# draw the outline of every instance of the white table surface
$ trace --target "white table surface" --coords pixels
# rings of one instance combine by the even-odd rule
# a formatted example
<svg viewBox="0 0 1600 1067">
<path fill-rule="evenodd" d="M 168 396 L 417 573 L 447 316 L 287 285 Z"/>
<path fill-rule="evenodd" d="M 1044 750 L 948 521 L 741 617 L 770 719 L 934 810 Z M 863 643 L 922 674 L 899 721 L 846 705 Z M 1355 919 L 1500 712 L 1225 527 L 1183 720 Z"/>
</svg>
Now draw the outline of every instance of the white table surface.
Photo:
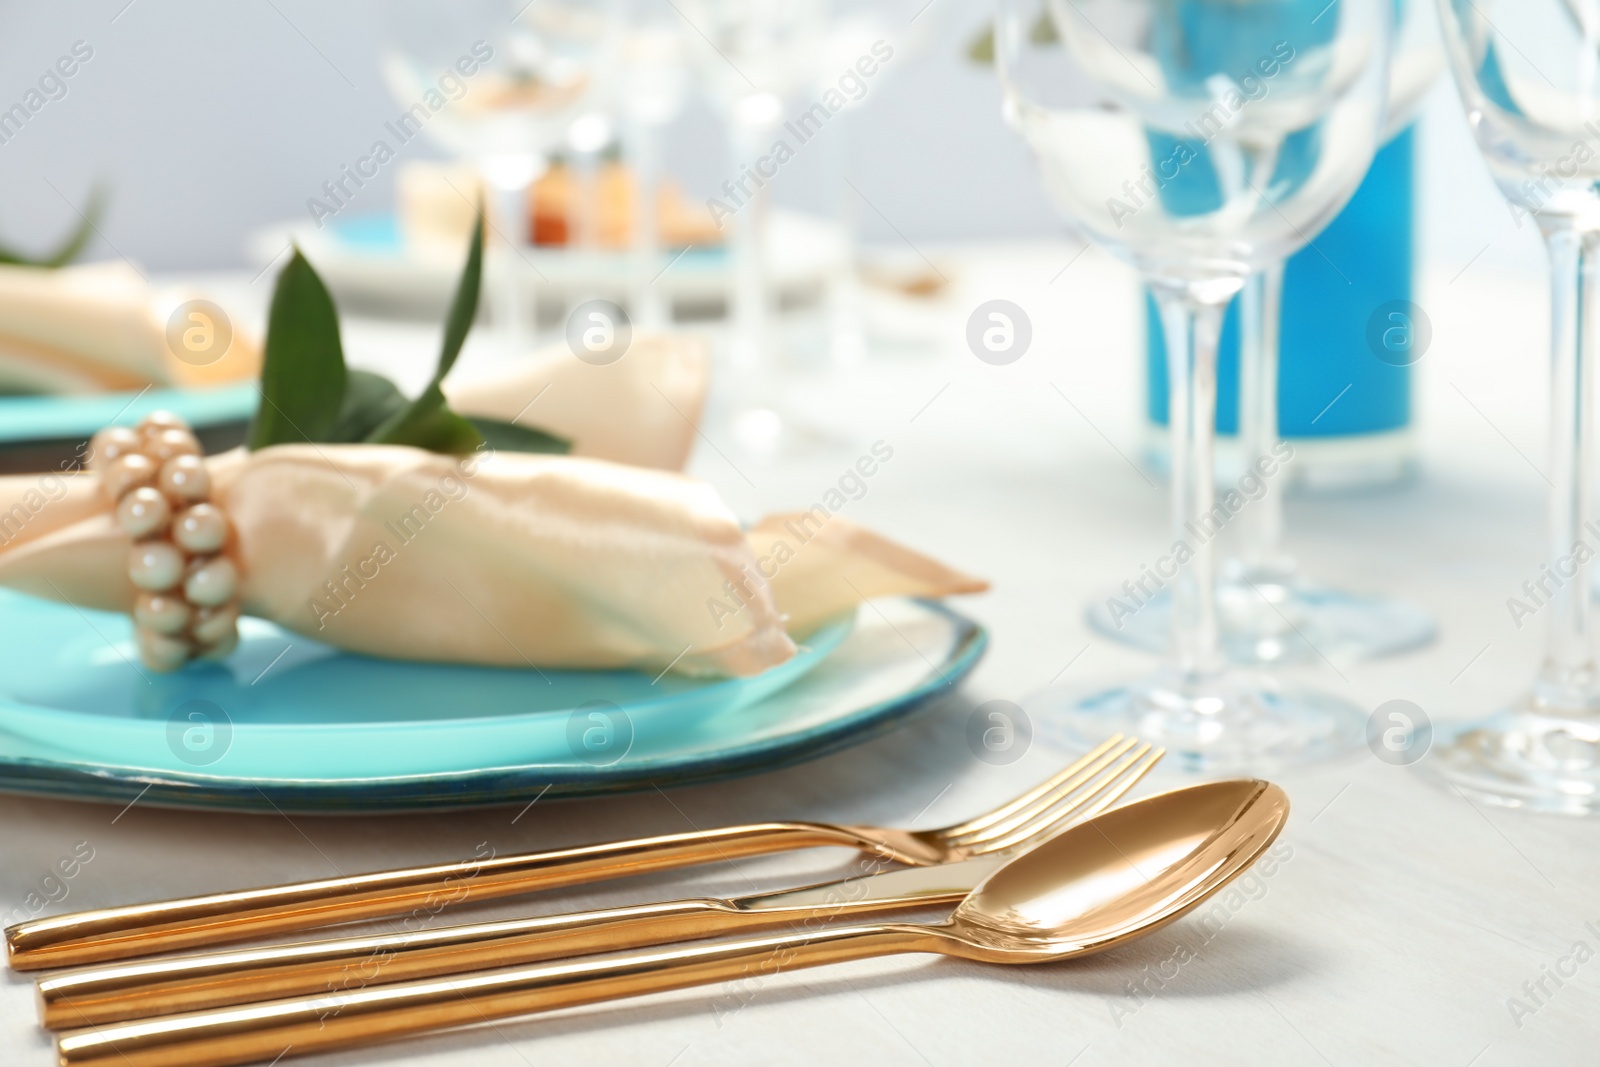
<svg viewBox="0 0 1600 1067">
<path fill-rule="evenodd" d="M 1165 495 L 1129 466 L 1137 438 L 1137 305 L 1128 273 L 1097 253 L 1043 245 L 934 254 L 956 283 L 946 298 L 916 314 L 924 331 L 946 339 L 943 353 L 903 353 L 791 394 L 840 438 L 800 462 L 732 466 L 704 447 L 692 463 L 744 517 L 812 502 L 871 441 L 890 442 L 895 455 L 845 514 L 994 581 L 994 591 L 960 605 L 993 629 L 993 647 L 967 683 L 903 729 L 824 759 L 744 780 L 598 800 L 540 803 L 513 823 L 519 809 L 363 818 L 240 816 L 0 796 L 0 907 L 10 912 L 82 841 L 94 850 L 57 909 L 75 909 L 466 857 L 484 840 L 502 853 L 780 816 L 938 825 L 987 807 L 1047 774 L 1065 758 L 1043 731 L 1021 762 L 998 768 L 974 760 L 963 739 L 967 713 L 988 698 L 1019 700 L 1052 682 L 1086 685 L 1142 672 L 1152 661 L 1089 635 L 1081 618 L 1085 597 L 1133 572 L 1165 546 Z M 1580 941 L 1600 953 L 1600 823 L 1480 808 L 1363 752 L 1344 761 L 1279 777 L 1295 807 L 1283 839 L 1293 851 L 1207 942 L 1193 916 L 1126 949 L 1077 963 L 1014 969 L 911 956 L 779 975 L 742 1000 L 715 986 L 304 1060 L 316 1064 L 639 1064 L 651 1067 L 762 1063 L 1347 1064 L 1379 1062 L 1475 1065 L 1596 1063 L 1600 957 L 1535 1003 L 1524 993 Z M 1542 279 L 1496 276 L 1491 258 L 1426 274 L 1419 300 L 1432 316 L 1436 341 L 1418 369 L 1422 477 L 1402 489 L 1289 499 L 1290 543 L 1314 574 L 1413 597 L 1442 619 L 1441 639 L 1424 651 L 1387 662 L 1307 668 L 1298 675 L 1372 708 L 1394 697 L 1418 702 L 1437 723 L 1483 715 L 1516 695 L 1538 663 L 1540 627 L 1513 628 L 1504 603 L 1541 559 L 1545 315 Z M 755 861 L 546 897 L 529 906 L 550 910 L 702 892 L 738 892 L 844 868 L 843 852 Z M 992 296 L 1017 301 L 1034 317 L 1033 350 L 1008 368 L 980 364 L 959 339 L 968 312 Z M 53 1062 L 26 979 L 8 972 L 0 983 L 0 1061 L 21 1066 Z M 358 362 L 433 342 L 410 328 L 350 323 L 349 347 Z M 1126 993 L 1183 945 L 1196 957 L 1142 1001 Z M 1508 997 L 1538 1009 L 1514 1020 Z M 1174 774 L 1151 777 L 1150 790 L 1183 781 Z M 472 915 L 514 914 L 505 904 Z"/>
</svg>

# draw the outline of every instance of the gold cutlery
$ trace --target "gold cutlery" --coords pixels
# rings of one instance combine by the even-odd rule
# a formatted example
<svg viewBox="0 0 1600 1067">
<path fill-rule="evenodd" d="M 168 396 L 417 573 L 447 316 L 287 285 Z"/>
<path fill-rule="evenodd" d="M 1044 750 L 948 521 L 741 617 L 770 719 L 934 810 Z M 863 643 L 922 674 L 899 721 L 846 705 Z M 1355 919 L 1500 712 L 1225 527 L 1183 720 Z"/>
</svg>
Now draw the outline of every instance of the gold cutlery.
<svg viewBox="0 0 1600 1067">
<path fill-rule="evenodd" d="M 887 911 L 956 903 L 1006 860 L 1006 853 L 948 864 L 898 870 L 778 892 L 727 899 L 704 898 L 458 926 L 414 933 L 373 935 L 137 961 L 53 975 L 37 981 L 43 1027 L 55 1030 L 383 984 L 689 940 L 838 921 Z"/>
<path fill-rule="evenodd" d="M 1006 862 L 981 882 L 943 922 L 867 924 L 614 956 L 557 962 L 311 997 L 295 998 L 69 1031 L 56 1038 L 61 1067 L 225 1067 L 629 996 L 897 953 L 934 953 L 991 963 L 1035 963 L 1067 959 L 1122 945 L 1184 915 L 1245 870 L 1272 843 L 1287 819 L 1288 797 L 1271 783 L 1249 779 L 1202 784 L 1150 797 L 1094 816 Z"/>
<path fill-rule="evenodd" d="M 49 1029 L 88 1025 L 519 964 L 602 951 L 611 951 L 735 933 L 746 933 L 915 906 L 955 903 L 997 866 L 1001 859 L 1048 839 L 1070 822 L 1096 814 L 1122 795 L 1159 761 L 1163 751 L 1154 749 L 1128 767 L 1118 761 L 1091 775 L 1067 802 L 1052 808 L 1054 818 L 1005 850 L 974 859 L 840 880 L 797 889 L 731 899 L 701 898 L 587 912 L 491 922 L 395 934 L 374 934 L 294 944 L 120 963 L 50 976 L 38 982 L 43 1026 Z"/>
<path fill-rule="evenodd" d="M 1012 848 L 1055 823 L 1055 809 L 1112 768 L 1124 773 L 1154 762 L 1151 746 L 1117 735 L 1037 787 L 983 815 L 944 828 L 920 831 L 811 822 L 768 822 L 552 851 L 389 871 L 66 914 L 27 921 L 5 929 L 10 965 L 19 971 L 74 966 L 222 944 L 427 909 L 430 914 L 447 906 L 692 865 L 819 846 L 846 846 L 902 864 L 919 867 L 960 861 Z"/>
</svg>

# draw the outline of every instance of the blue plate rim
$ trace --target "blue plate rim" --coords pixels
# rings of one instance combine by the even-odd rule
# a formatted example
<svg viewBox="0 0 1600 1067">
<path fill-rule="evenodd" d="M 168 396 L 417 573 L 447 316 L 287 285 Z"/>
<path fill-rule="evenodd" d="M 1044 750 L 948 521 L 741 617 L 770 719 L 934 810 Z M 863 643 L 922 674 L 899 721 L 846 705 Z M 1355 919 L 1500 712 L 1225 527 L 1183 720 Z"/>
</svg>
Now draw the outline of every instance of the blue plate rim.
<svg viewBox="0 0 1600 1067">
<path fill-rule="evenodd" d="M 359 780 L 334 784 L 311 780 L 229 778 L 62 760 L 0 756 L 0 792 L 92 802 L 130 802 L 181 809 L 288 814 L 382 814 L 507 806 L 540 796 L 549 798 L 609 795 L 718 780 L 772 770 L 826 755 L 885 733 L 945 691 L 953 691 L 986 652 L 990 635 L 984 626 L 938 600 L 915 598 L 914 602 L 953 621 L 957 635 L 942 663 L 933 664 L 919 682 L 897 695 L 851 711 L 798 734 L 740 745 L 689 763 L 665 757 L 630 763 L 619 773 L 607 767 L 535 764 Z"/>
<path fill-rule="evenodd" d="M 95 393 L 0 396 L 0 448 L 12 448 L 40 441 L 87 437 L 108 425 L 130 425 L 151 410 L 172 410 L 198 428 L 247 419 L 254 413 L 258 388 L 254 380 L 194 388 L 168 387 Z"/>
</svg>

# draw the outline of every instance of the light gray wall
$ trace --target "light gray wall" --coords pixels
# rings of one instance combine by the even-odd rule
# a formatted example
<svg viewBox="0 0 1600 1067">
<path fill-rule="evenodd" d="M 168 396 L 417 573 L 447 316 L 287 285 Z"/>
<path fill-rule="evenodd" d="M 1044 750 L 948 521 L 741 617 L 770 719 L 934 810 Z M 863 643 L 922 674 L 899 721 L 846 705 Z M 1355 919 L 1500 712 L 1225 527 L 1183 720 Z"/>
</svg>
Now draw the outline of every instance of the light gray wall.
<svg viewBox="0 0 1600 1067">
<path fill-rule="evenodd" d="M 305 203 L 340 166 L 354 161 L 399 111 L 380 80 L 376 59 L 380 0 L 77 0 L 49 3 L 11 2 L 0 7 L 0 111 L 19 101 L 77 40 L 94 52 L 66 84 L 65 96 L 48 102 L 0 150 L 0 239 L 40 247 L 74 222 L 73 209 L 98 177 L 110 187 L 113 203 L 93 256 L 125 255 L 156 270 L 243 266 L 245 234 L 265 223 L 307 217 Z M 1021 144 L 998 118 L 998 93 L 992 73 L 962 60 L 962 47 L 988 15 L 986 0 L 935 0 L 926 17 L 937 20 L 937 39 L 887 68 L 851 120 L 847 174 L 871 205 L 859 209 L 867 237 L 888 243 L 977 238 L 1029 237 L 1061 233 Z M 1470 145 L 1450 90 L 1442 85 L 1429 102 L 1421 214 L 1431 253 L 1462 263 L 1489 244 L 1486 262 L 1536 263 L 1537 241 L 1513 229 Z M 731 173 L 718 125 L 704 106 L 695 105 L 671 131 L 667 162 L 691 192 L 706 196 Z M 828 204 L 827 150 L 803 150 L 778 178 L 777 200 L 816 208 Z M 388 210 L 395 168 L 390 166 L 361 192 L 350 213 Z M 402 150 L 405 156 L 437 153 L 420 137 Z"/>
<path fill-rule="evenodd" d="M 88 0 L 64 3 L 7 3 L 0 10 L 0 110 L 20 101 L 46 71 L 79 40 L 94 53 L 66 83 L 66 96 L 48 102 L 0 150 L 0 239 L 39 247 L 67 228 L 96 177 L 108 184 L 113 198 L 96 258 L 122 253 L 156 270 L 242 265 L 245 234 L 268 222 L 306 216 L 305 202 L 343 164 L 354 162 L 399 110 L 380 79 L 377 63 L 378 0 Z M 850 132 L 849 177 L 877 210 L 861 211 L 868 238 L 895 236 L 889 223 L 914 240 L 1025 235 L 1061 229 L 1034 182 L 1023 148 L 998 120 L 998 93 L 991 73 L 963 62 L 960 45 L 983 20 L 986 5 L 937 0 L 940 39 L 875 80 Z M 704 107 L 695 104 L 669 133 L 668 165 L 691 191 L 707 195 L 730 174 L 719 126 Z M 802 151 L 780 176 L 775 194 L 782 203 L 825 205 L 825 153 Z M 394 168 L 389 166 L 350 206 L 351 213 L 384 211 L 391 205 Z M 438 152 L 420 137 L 402 151 L 418 158 Z"/>
</svg>

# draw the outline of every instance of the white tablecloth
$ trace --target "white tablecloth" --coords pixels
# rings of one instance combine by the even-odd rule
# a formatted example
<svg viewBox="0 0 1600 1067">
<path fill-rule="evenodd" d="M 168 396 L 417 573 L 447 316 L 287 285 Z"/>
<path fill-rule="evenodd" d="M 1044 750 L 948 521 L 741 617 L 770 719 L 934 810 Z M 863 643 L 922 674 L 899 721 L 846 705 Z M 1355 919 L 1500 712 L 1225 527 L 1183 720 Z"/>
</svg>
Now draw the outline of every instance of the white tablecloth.
<svg viewBox="0 0 1600 1067">
<path fill-rule="evenodd" d="M 1148 668 L 1150 659 L 1090 636 L 1081 618 L 1087 596 L 1133 572 L 1166 545 L 1165 495 L 1129 466 L 1137 440 L 1138 307 L 1127 272 L 1096 253 L 1042 245 L 933 255 L 956 282 L 947 297 L 913 317 L 946 344 L 942 353 L 892 352 L 862 370 L 796 388 L 790 397 L 837 438 L 802 461 L 732 466 L 707 448 L 693 462 L 743 516 L 812 502 L 876 439 L 895 453 L 846 514 L 993 580 L 993 592 L 960 605 L 993 629 L 991 652 L 964 686 L 903 729 L 827 758 L 743 780 L 613 798 L 484 811 L 375 818 L 255 817 L 0 797 L 0 908 L 20 908 L 61 858 L 92 848 L 56 911 L 466 857 L 484 840 L 503 853 L 781 816 L 938 825 L 984 808 L 1042 777 L 1063 760 L 1044 730 L 1023 760 L 1001 768 L 975 761 L 964 740 L 967 713 L 988 698 L 1019 700 L 1046 685 L 1115 680 Z M 1600 823 L 1480 808 L 1366 754 L 1280 779 L 1293 798 L 1288 857 L 1230 908 L 1224 929 L 1208 939 L 1192 917 L 1127 949 L 1076 963 L 1016 970 L 912 956 L 781 975 L 742 995 L 710 987 L 308 1060 L 320 1064 L 468 1064 L 625 1063 L 653 1067 L 761 1063 L 1347 1064 L 1381 1062 L 1477 1065 L 1596 1062 L 1600 945 Z M 1299 675 L 1369 706 L 1405 697 L 1441 723 L 1486 714 L 1518 693 L 1538 664 L 1540 627 L 1513 628 L 1505 603 L 1542 559 L 1546 315 L 1541 278 L 1499 277 L 1483 262 L 1428 274 L 1419 299 L 1433 319 L 1436 341 L 1418 369 L 1423 476 L 1402 489 L 1290 499 L 1290 543 L 1312 572 L 1360 588 L 1393 590 L 1428 606 L 1442 622 L 1441 639 L 1423 652 L 1373 664 L 1308 667 Z M 473 913 L 493 915 L 711 891 L 737 893 L 843 867 L 844 853 L 816 853 L 617 884 Z M 1035 322 L 1032 351 L 1007 368 L 979 363 L 960 340 L 968 312 L 994 296 L 1021 303 Z M 0 1061 L 21 1066 L 54 1062 L 36 1021 L 29 979 L 9 972 L 0 984 Z M 348 346 L 360 361 L 435 341 L 404 327 L 350 324 Z"/>
</svg>

